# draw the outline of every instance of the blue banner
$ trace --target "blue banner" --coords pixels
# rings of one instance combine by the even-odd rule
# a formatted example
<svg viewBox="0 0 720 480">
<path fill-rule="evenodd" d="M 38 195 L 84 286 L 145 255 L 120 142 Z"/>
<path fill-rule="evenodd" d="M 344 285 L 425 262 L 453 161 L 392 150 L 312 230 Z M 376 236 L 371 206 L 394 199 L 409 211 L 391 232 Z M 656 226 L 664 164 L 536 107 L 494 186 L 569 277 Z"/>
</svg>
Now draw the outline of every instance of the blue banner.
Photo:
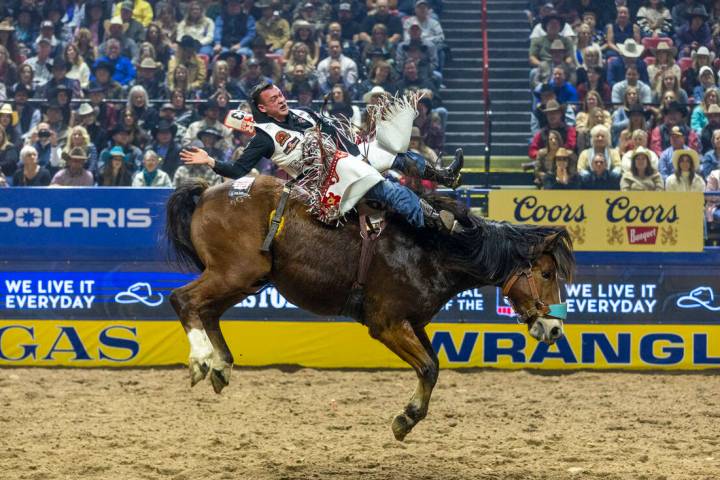
<svg viewBox="0 0 720 480">
<path fill-rule="evenodd" d="M 80 260 L 133 260 L 148 261 L 164 259 L 166 252 L 163 234 L 166 201 L 172 190 L 152 188 L 141 189 L 125 188 L 0 188 L 0 236 L 3 247 L 0 251 L 0 260 L 16 261 L 20 260 L 39 261 Z"/>
</svg>

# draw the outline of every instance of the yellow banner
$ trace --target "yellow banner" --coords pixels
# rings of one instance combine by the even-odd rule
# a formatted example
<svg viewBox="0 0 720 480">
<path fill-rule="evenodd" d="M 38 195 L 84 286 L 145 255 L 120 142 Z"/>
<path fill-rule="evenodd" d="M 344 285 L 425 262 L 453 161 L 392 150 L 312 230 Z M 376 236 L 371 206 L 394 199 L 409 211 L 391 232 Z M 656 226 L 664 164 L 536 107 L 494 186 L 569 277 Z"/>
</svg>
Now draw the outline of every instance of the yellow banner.
<svg viewBox="0 0 720 480">
<path fill-rule="evenodd" d="M 515 369 L 523 368 L 568 370 L 577 369 L 634 369 L 697 370 L 720 367 L 720 325 L 566 325 L 566 336 L 552 347 L 539 343 L 527 335 L 525 326 L 508 324 L 438 324 L 429 325 L 428 331 L 443 368 L 485 367 Z M 0 366 L 57 366 L 102 367 L 159 366 L 186 363 L 189 352 L 187 337 L 178 322 L 156 321 L 80 321 L 49 320 L 45 321 L 0 321 Z M 366 328 L 354 323 L 229 321 L 222 324 L 222 329 L 238 365 L 247 366 L 290 364 L 320 368 L 400 368 L 408 366 L 382 345 L 368 336 Z"/>
<path fill-rule="evenodd" d="M 489 217 L 494 220 L 543 225 L 561 225 L 567 227 L 573 239 L 575 249 L 581 251 L 637 251 L 700 252 L 703 248 L 703 194 L 698 192 L 644 192 L 492 190 L 489 195 Z"/>
</svg>

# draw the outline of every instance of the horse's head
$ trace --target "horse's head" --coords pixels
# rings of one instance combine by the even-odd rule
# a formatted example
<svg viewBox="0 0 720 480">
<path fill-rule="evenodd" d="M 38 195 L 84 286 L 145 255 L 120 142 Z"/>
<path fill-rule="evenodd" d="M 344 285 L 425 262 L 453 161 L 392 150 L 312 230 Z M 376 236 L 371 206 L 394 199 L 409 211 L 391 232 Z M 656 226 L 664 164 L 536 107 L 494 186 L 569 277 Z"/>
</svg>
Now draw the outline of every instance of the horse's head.
<svg viewBox="0 0 720 480">
<path fill-rule="evenodd" d="M 563 322 L 566 317 L 566 304 L 561 302 L 559 279 L 571 280 L 574 262 L 570 237 L 564 228 L 547 236 L 535 250 L 532 261 L 524 268 L 516 271 L 507 278 L 502 287 L 503 293 L 509 300 L 515 311 L 523 322 L 527 324 L 530 335 L 539 341 L 552 344 L 564 335 Z"/>
</svg>

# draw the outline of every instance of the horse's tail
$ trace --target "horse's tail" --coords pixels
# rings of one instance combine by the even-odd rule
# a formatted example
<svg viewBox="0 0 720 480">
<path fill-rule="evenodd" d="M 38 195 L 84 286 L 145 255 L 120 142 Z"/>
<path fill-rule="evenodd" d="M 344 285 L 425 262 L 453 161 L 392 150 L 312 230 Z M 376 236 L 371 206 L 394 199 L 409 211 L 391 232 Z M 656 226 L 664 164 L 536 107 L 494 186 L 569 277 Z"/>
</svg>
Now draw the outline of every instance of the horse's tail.
<svg viewBox="0 0 720 480">
<path fill-rule="evenodd" d="M 166 211 L 166 236 L 170 245 L 170 250 L 174 255 L 174 261 L 185 267 L 195 267 L 201 271 L 205 270 L 205 266 L 199 257 L 192 243 L 191 236 L 191 226 L 193 214 L 202 194 L 209 186 L 206 181 L 198 179 L 192 179 L 185 182 L 172 193 L 167 202 Z"/>
</svg>

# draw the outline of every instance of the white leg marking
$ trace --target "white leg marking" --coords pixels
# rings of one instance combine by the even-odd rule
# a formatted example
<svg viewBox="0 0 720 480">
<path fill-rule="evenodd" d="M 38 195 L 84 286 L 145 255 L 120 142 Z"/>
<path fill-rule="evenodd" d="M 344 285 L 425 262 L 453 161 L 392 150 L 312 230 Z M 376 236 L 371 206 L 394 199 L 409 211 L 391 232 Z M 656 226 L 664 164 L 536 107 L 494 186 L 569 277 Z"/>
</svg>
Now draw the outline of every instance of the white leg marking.
<svg viewBox="0 0 720 480">
<path fill-rule="evenodd" d="M 201 363 L 209 364 L 210 357 L 213 355 L 214 350 L 211 342 L 204 329 L 198 329 L 192 328 L 188 334 L 189 343 L 191 348 L 190 353 L 190 358 L 198 361 Z"/>
</svg>

